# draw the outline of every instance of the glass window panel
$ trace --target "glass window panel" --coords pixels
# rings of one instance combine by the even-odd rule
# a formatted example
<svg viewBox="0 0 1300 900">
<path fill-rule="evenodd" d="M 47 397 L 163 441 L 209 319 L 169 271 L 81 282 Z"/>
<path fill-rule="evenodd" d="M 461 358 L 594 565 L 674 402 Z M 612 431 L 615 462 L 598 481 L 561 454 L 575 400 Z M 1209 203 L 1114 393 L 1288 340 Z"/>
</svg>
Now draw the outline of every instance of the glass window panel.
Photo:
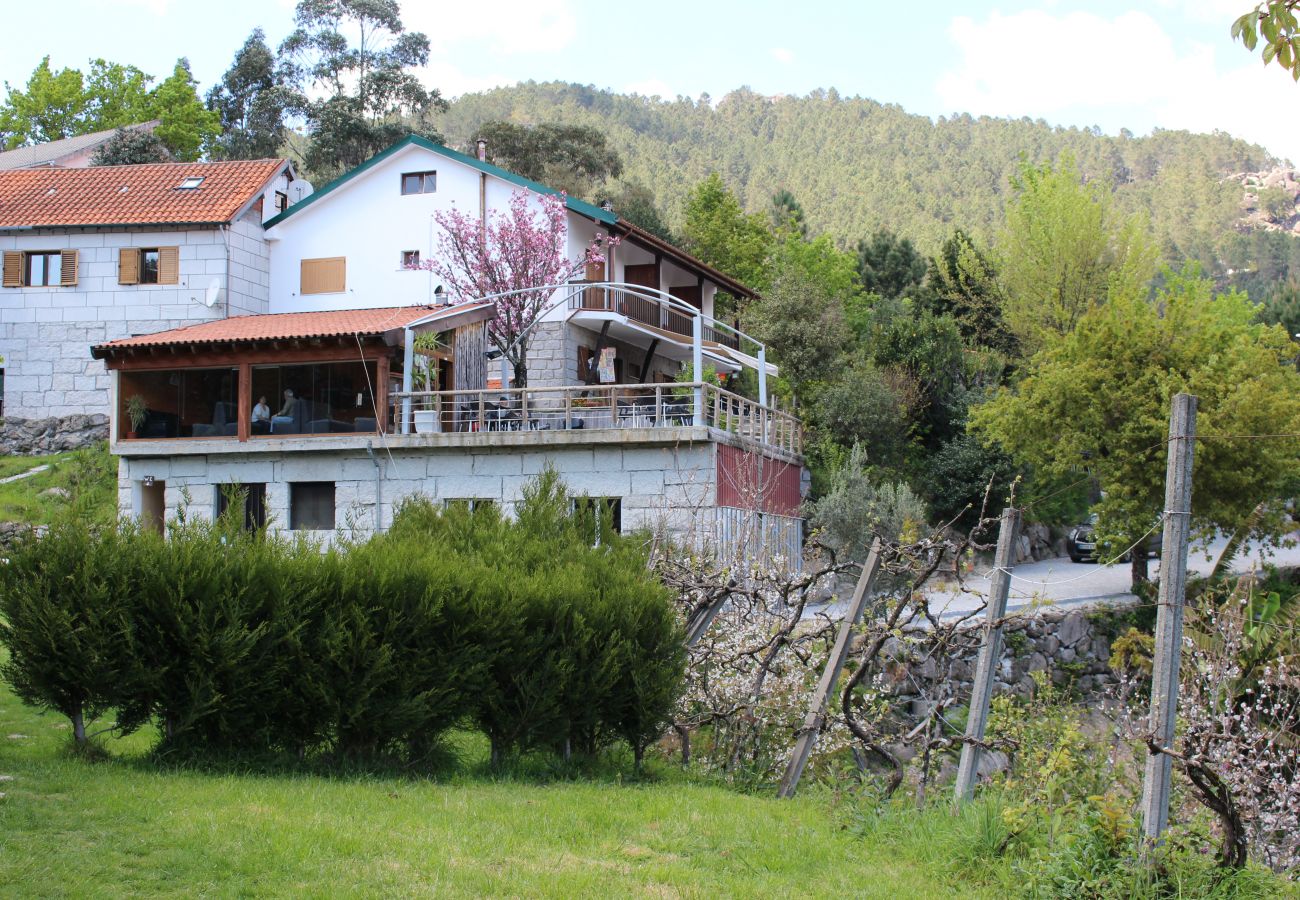
<svg viewBox="0 0 1300 900">
<path fill-rule="evenodd" d="M 121 438 L 133 432 L 140 438 L 237 438 L 238 418 L 237 396 L 238 374 L 237 368 L 216 368 L 154 371 L 121 371 L 119 386 L 119 417 Z M 144 410 L 144 419 L 138 423 L 131 423 L 129 412 L 131 401 L 136 396 Z"/>
<path fill-rule="evenodd" d="M 378 415 L 373 393 L 377 373 L 375 363 L 363 363 L 359 361 L 254 367 L 252 389 L 255 410 L 264 405 L 269 414 L 269 421 L 253 423 L 252 434 L 260 435 L 351 433 L 374 433 L 378 426 Z"/>
<path fill-rule="evenodd" d="M 159 269 L 159 251 L 155 249 L 141 250 L 139 278 L 139 284 L 157 284 Z"/>
<path fill-rule="evenodd" d="M 290 484 L 290 530 L 332 530 L 335 526 L 335 482 L 298 482 Z"/>
<path fill-rule="evenodd" d="M 436 191 L 436 173 L 425 173 L 423 177 L 424 180 L 423 193 L 432 193 Z"/>
<path fill-rule="evenodd" d="M 409 173 L 402 176 L 402 195 L 421 193 L 422 176 L 417 173 Z"/>
</svg>

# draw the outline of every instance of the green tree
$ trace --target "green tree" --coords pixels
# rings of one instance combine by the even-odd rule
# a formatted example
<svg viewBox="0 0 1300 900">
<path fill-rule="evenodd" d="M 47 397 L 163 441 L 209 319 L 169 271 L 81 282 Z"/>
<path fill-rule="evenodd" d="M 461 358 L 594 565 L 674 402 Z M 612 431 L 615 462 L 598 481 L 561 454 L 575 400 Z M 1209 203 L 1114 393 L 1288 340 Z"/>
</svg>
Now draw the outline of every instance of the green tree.
<svg viewBox="0 0 1300 900">
<path fill-rule="evenodd" d="M 50 58 L 46 55 L 32 73 L 23 91 L 5 82 L 7 97 L 0 111 L 0 130 L 7 134 L 6 148 L 42 143 L 84 133 L 86 120 L 91 98 L 86 93 L 83 75 L 79 70 L 66 68 L 54 72 L 50 66 Z"/>
<path fill-rule="evenodd" d="M 1291 279 L 1275 288 L 1263 301 L 1260 316 L 1262 322 L 1281 325 L 1292 338 L 1300 337 L 1300 279 Z"/>
<path fill-rule="evenodd" d="M 1140 221 L 1121 218 L 1112 207 L 1109 189 L 1095 180 L 1084 183 L 1073 158 L 1067 155 L 1056 166 L 1024 164 L 1012 183 L 1016 195 L 1007 208 L 1006 224 L 997 245 L 1003 290 L 1003 313 L 1010 328 L 1024 347 L 1037 350 L 1050 336 L 1068 333 L 1088 310 L 1103 302 L 1112 288 L 1124 293 L 1146 285 L 1153 273 L 1154 257 Z"/>
<path fill-rule="evenodd" d="M 153 133 L 144 130 L 119 128 L 109 141 L 97 148 L 92 158 L 91 166 L 99 166 L 172 162 L 173 157 L 162 139 Z"/>
<path fill-rule="evenodd" d="M 91 62 L 89 75 L 84 82 L 88 100 L 87 117 L 83 130 L 87 132 L 122 127 L 147 121 L 156 116 L 150 86 L 154 79 L 136 67 L 96 59 Z"/>
<path fill-rule="evenodd" d="M 779 233 L 790 232 L 805 240 L 808 236 L 808 228 L 805 211 L 793 193 L 783 188 L 774 194 L 771 201 L 771 211 L 773 228 Z"/>
<path fill-rule="evenodd" d="M 968 234 L 958 228 L 942 245 L 938 254 L 930 261 L 927 276 L 927 290 L 920 292 L 917 300 L 936 314 L 950 314 L 956 322 L 968 346 L 988 348 L 1010 356 L 1017 355 L 1018 345 L 1003 319 L 1001 293 L 996 268 L 988 255 L 979 248 Z"/>
<path fill-rule="evenodd" d="M 177 60 L 171 76 L 160 83 L 151 95 L 151 113 L 160 123 L 154 133 L 164 142 L 179 161 L 191 161 L 198 159 L 202 151 L 220 132 L 220 119 L 217 113 L 205 108 L 196 91 L 196 83 L 185 58 Z"/>
<path fill-rule="evenodd" d="M 531 126 L 502 121 L 484 123 L 478 130 L 477 139 L 485 141 L 489 160 L 519 175 L 563 190 L 575 197 L 588 197 L 608 179 L 622 175 L 623 164 L 619 154 L 607 144 L 606 134 L 594 127 L 548 123 Z M 472 146 L 465 149 L 472 154 L 475 150 Z"/>
<path fill-rule="evenodd" d="M 860 240 L 857 245 L 858 266 L 862 285 L 869 292 L 890 299 L 912 295 L 920 286 L 927 272 L 926 260 L 916 249 L 910 239 L 899 237 L 887 229 L 880 229 L 868 240 Z"/>
<path fill-rule="evenodd" d="M 598 198 L 601 202 L 608 201 L 620 218 L 625 219 L 668 242 L 677 244 L 677 238 L 667 224 L 652 192 L 640 181 L 628 181 L 621 188 Z"/>
<path fill-rule="evenodd" d="M 753 289 L 763 291 L 768 285 L 768 258 L 773 246 L 773 236 L 763 216 L 745 214 L 738 199 L 724 184 L 719 174 L 714 172 L 691 191 L 687 197 L 683 235 L 688 249 L 704 261 Z"/>
<path fill-rule="evenodd" d="M 1193 270 L 1166 274 L 1167 282 L 1152 301 L 1141 290 L 1112 294 L 1107 304 L 1084 311 L 1072 332 L 1051 340 L 1025 364 L 1023 381 L 972 411 L 972 425 L 988 441 L 996 441 L 1020 461 L 1041 468 L 1046 476 L 1067 476 L 1086 467 L 1106 494 L 1098 508 L 1101 534 L 1127 548 L 1159 523 L 1163 503 L 1168 409 L 1172 395 L 1183 390 L 1198 396 L 1198 426 L 1192 510 L 1194 524 L 1231 530 L 1244 525 L 1258 504 L 1276 501 L 1282 486 L 1300 470 L 1300 458 L 1295 440 L 1252 440 L 1229 436 L 1300 432 L 1300 375 L 1292 364 L 1296 349 L 1282 328 L 1254 323 L 1259 309 L 1239 292 L 1214 295 L 1212 282 Z M 1282 525 L 1278 516 L 1258 520 L 1255 528 L 1266 537 Z M 1134 582 L 1146 578 L 1145 554 L 1134 553 Z"/>
<path fill-rule="evenodd" d="M 432 126 L 432 116 L 448 107 L 437 90 L 425 88 L 412 68 L 427 64 L 430 44 L 425 34 L 406 31 L 400 19 L 398 0 L 300 0 L 295 11 L 296 28 L 281 45 L 280 53 L 292 60 L 288 69 L 297 90 L 293 108 L 307 119 L 311 139 L 303 159 L 308 169 L 320 176 L 333 176 L 354 167 L 413 132 L 439 142 L 442 135 Z M 311 98 L 307 93 L 312 88 L 326 91 L 325 97 Z"/>
<path fill-rule="evenodd" d="M 782 377 L 803 397 L 806 388 L 815 382 L 825 382 L 837 376 L 842 364 L 841 357 L 849 349 L 851 336 L 844 312 L 844 298 L 807 272 L 792 268 L 778 272 L 769 290 L 758 301 L 749 305 L 745 315 L 745 328 L 772 347 L 774 360 L 780 367 Z"/>
<path fill-rule="evenodd" d="M 1242 41 L 1247 50 L 1254 51 L 1261 37 L 1265 40 L 1261 56 L 1265 65 L 1275 62 L 1284 69 L 1290 72 L 1294 80 L 1300 81 L 1300 22 L 1297 18 L 1297 11 L 1300 7 L 1300 0 L 1268 0 L 1256 5 L 1254 9 L 1240 17 L 1233 23 L 1231 31 L 1233 39 Z"/>
<path fill-rule="evenodd" d="M 215 141 L 213 155 L 223 159 L 260 159 L 276 156 L 287 135 L 284 121 L 287 109 L 293 101 L 293 93 L 287 83 L 288 76 L 283 66 L 278 65 L 261 28 L 256 28 L 237 52 L 231 65 L 222 78 L 207 94 L 207 107 L 220 115 L 221 134 Z"/>
</svg>

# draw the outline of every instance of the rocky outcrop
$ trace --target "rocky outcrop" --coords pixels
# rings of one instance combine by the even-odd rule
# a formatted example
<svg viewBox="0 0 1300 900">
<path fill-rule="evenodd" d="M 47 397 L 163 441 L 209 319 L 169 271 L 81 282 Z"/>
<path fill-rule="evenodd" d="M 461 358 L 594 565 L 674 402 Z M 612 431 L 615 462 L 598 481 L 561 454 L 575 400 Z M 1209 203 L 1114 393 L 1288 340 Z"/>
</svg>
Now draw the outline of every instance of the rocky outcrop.
<svg viewBox="0 0 1300 900">
<path fill-rule="evenodd" d="M 46 526 L 33 526 L 27 523 L 13 522 L 0 522 L 0 548 L 12 547 L 16 540 L 33 534 L 38 537 L 44 534 L 47 530 Z"/>
<path fill-rule="evenodd" d="M 1248 230 L 1277 231 L 1300 235 L 1300 172 L 1287 168 L 1275 168 L 1266 172 L 1242 172 L 1227 177 L 1224 182 L 1237 182 L 1242 189 L 1240 228 Z"/>
<path fill-rule="evenodd" d="M 71 416 L 36 419 L 6 418 L 0 426 L 0 454 L 13 455 L 38 455 L 77 449 L 93 445 L 108 438 L 108 416 L 101 414 L 80 414 Z"/>
</svg>

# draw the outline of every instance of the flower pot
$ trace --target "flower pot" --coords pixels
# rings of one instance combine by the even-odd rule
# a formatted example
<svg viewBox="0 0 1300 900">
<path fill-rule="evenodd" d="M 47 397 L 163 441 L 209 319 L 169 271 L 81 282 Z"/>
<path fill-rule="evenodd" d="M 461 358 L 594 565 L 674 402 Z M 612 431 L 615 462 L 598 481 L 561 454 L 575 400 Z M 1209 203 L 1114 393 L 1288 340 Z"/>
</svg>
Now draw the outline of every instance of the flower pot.
<svg viewBox="0 0 1300 900">
<path fill-rule="evenodd" d="M 418 410 L 413 412 L 413 422 L 416 433 L 437 433 L 441 431 L 439 416 L 437 410 Z"/>
<path fill-rule="evenodd" d="M 125 438 L 129 440 L 133 440 L 137 438 L 137 431 L 130 430 L 126 432 Z"/>
</svg>

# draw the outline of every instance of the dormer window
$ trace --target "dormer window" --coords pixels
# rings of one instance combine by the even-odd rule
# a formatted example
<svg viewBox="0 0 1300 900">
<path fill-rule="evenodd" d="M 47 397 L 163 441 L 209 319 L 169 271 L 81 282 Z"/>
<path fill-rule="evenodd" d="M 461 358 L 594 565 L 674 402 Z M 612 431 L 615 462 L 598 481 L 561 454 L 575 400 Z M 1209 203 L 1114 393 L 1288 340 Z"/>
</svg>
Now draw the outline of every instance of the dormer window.
<svg viewBox="0 0 1300 900">
<path fill-rule="evenodd" d="M 186 177 L 179 186 L 179 190 L 194 190 L 199 188 L 204 181 L 204 177 L 198 176 Z"/>
<path fill-rule="evenodd" d="M 403 173 L 401 177 L 401 195 L 432 193 L 436 192 L 436 171 L 425 172 Z"/>
</svg>

